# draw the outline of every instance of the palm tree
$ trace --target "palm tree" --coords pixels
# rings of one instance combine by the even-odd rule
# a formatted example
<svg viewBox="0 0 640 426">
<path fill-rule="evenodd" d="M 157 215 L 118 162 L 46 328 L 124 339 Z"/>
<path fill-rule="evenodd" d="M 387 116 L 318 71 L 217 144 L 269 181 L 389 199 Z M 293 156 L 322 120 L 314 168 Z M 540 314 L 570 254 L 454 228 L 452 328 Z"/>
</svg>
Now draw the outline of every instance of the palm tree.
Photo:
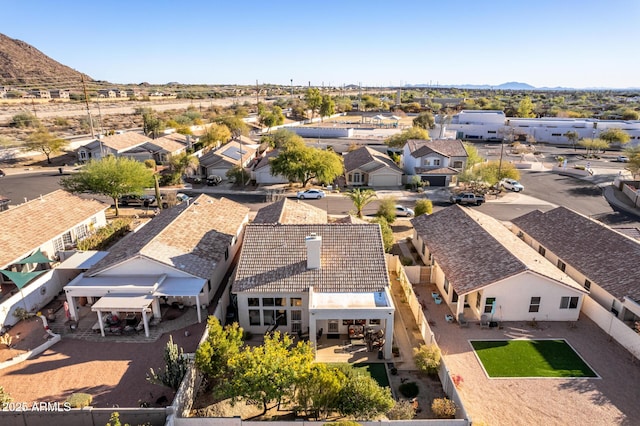
<svg viewBox="0 0 640 426">
<path fill-rule="evenodd" d="M 358 218 L 363 218 L 363 212 L 364 207 L 376 198 L 376 192 L 370 189 L 361 189 L 357 188 L 347 192 L 345 194 L 353 203 L 355 208 L 357 209 L 357 214 Z"/>
</svg>

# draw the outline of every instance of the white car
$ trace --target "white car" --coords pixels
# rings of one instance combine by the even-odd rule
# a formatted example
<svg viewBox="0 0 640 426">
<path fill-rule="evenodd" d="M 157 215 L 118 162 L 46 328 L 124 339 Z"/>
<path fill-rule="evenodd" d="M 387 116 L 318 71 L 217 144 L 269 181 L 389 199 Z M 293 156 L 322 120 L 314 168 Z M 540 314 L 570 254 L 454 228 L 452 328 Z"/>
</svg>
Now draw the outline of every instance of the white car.
<svg viewBox="0 0 640 426">
<path fill-rule="evenodd" d="M 629 158 L 626 156 L 618 156 L 616 159 L 617 162 L 625 162 L 623 163 L 629 162 Z"/>
<path fill-rule="evenodd" d="M 415 216 L 414 215 L 414 211 L 413 210 L 400 205 L 396 205 L 395 208 L 396 216 L 411 217 Z"/>
<path fill-rule="evenodd" d="M 523 190 L 524 190 L 524 186 L 522 184 L 517 181 L 513 179 L 505 178 L 506 179 L 502 179 L 499 183 L 498 186 L 515 192 L 519 192 Z"/>
<path fill-rule="evenodd" d="M 324 197 L 326 195 L 324 191 L 316 189 L 310 189 L 305 191 L 301 191 L 297 193 L 297 198 L 300 199 L 320 199 Z"/>
</svg>

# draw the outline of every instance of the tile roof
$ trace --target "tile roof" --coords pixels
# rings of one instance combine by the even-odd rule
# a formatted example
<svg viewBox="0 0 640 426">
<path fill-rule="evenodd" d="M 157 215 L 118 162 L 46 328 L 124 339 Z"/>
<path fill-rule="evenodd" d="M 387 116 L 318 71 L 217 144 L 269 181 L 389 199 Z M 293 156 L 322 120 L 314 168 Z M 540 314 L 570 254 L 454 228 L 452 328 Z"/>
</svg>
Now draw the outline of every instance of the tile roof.
<svg viewBox="0 0 640 426">
<path fill-rule="evenodd" d="M 294 201 L 284 198 L 283 199 L 259 209 L 252 223 L 270 223 L 293 224 L 322 224 L 328 222 L 327 216 L 327 212 L 308 203 L 298 201 Z"/>
<path fill-rule="evenodd" d="M 107 209 L 108 205 L 95 200 L 87 200 L 71 194 L 63 190 L 57 190 L 41 197 L 0 212 L 0 259 L 0 267 L 7 265 L 27 255 L 32 251 L 51 240 L 59 236 L 98 213 Z"/>
<path fill-rule="evenodd" d="M 239 156 L 230 155 L 235 152 L 242 151 L 242 165 L 256 154 L 256 149 L 252 146 L 232 140 L 216 149 L 215 151 L 210 151 L 202 156 L 200 159 L 200 165 L 207 167 L 211 167 L 219 164 L 236 165 L 241 164 Z"/>
<path fill-rule="evenodd" d="M 269 166 L 271 158 L 275 158 L 279 153 L 279 149 L 275 149 L 270 151 L 263 157 L 262 157 L 254 168 L 254 170 L 258 170 L 263 168 Z"/>
<path fill-rule="evenodd" d="M 170 153 L 177 152 L 186 148 L 188 144 L 186 135 L 183 135 L 178 133 L 174 133 L 153 140 L 149 143 L 163 149 Z"/>
<path fill-rule="evenodd" d="M 109 147 L 119 152 L 124 151 L 147 142 L 151 142 L 151 139 L 148 137 L 139 133 L 133 132 L 125 132 L 125 133 L 104 137 L 101 141 L 103 146 Z"/>
<path fill-rule="evenodd" d="M 347 216 L 336 219 L 332 221 L 332 223 L 336 223 L 355 224 L 363 224 L 370 223 L 365 220 L 364 220 L 352 215 L 347 215 Z"/>
<path fill-rule="evenodd" d="M 386 155 L 367 146 L 363 146 L 344 155 L 344 164 L 345 172 L 350 172 L 354 170 L 361 169 L 370 172 L 386 167 L 396 171 L 401 174 L 402 170 Z"/>
<path fill-rule="evenodd" d="M 621 300 L 626 296 L 640 303 L 640 279 L 637 273 L 637 267 L 640 263 L 640 243 L 598 222 L 564 207 L 558 207 L 546 212 L 534 211 L 514 219 L 512 223 L 566 263 L 582 273 L 590 280 L 607 291 L 613 296 Z"/>
<path fill-rule="evenodd" d="M 499 281 L 527 271 L 532 271 L 580 291 L 584 291 L 582 287 L 544 258 L 495 219 L 471 209 L 455 205 L 429 215 L 422 215 L 410 220 L 414 227 L 443 271 L 449 281 L 460 296 Z"/>
<path fill-rule="evenodd" d="M 248 216 L 249 208 L 225 198 L 216 199 L 202 193 L 190 203 L 183 203 L 162 212 L 137 232 L 129 234 L 115 245 L 107 256 L 87 271 L 86 276 L 93 276 L 106 269 L 133 257 L 142 256 L 157 261 L 201 278 L 209 279 L 218 262 L 222 259 L 227 248 Z"/>
<path fill-rule="evenodd" d="M 461 140 L 453 139 L 439 140 L 412 140 L 414 139 L 406 141 L 409 146 L 409 151 L 414 158 L 420 158 L 432 152 L 440 154 L 447 157 L 467 157 L 467 152 Z"/>
<path fill-rule="evenodd" d="M 259 224 L 248 224 L 232 290 L 234 292 L 306 292 L 311 285 L 318 293 L 343 292 L 359 293 L 381 291 L 389 285 L 389 281 L 380 227 L 376 224 L 325 224 L 303 225 Z M 322 237 L 321 260 L 321 268 L 310 270 L 306 267 L 307 252 L 304 238 L 313 233 Z"/>
</svg>

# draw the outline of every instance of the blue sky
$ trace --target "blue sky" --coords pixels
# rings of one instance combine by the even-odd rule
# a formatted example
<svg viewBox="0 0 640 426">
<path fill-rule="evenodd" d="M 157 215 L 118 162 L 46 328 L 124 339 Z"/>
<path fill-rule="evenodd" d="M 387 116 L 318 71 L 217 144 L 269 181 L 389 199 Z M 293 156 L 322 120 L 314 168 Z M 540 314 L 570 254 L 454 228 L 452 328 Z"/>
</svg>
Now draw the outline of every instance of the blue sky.
<svg viewBox="0 0 640 426">
<path fill-rule="evenodd" d="M 55 60 L 85 73 L 96 79 L 119 83 L 168 83 L 245 84 L 266 83 L 304 85 L 326 85 L 359 84 L 370 86 L 413 84 L 499 84 L 511 81 L 525 82 L 537 87 L 640 87 L 640 59 L 637 32 L 640 22 L 640 1 L 636 0 L 544 0 L 530 1 L 510 0 L 406 1 L 352 0 L 311 2 L 305 1 L 220 1 L 114 0 L 95 2 L 60 0 L 2 0 L 1 34 L 27 42 Z"/>
</svg>

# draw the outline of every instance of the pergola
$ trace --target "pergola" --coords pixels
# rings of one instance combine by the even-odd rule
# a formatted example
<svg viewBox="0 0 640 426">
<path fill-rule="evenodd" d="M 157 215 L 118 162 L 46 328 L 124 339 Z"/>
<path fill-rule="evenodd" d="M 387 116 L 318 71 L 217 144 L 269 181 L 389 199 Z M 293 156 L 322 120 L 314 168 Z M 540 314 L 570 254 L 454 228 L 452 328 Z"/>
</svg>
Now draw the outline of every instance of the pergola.
<svg viewBox="0 0 640 426">
<path fill-rule="evenodd" d="M 93 312 L 97 312 L 100 329 L 102 336 L 105 336 L 103 316 L 103 312 L 119 311 L 128 312 L 141 313 L 146 337 L 149 337 L 149 320 L 147 314 L 151 312 L 150 306 L 153 301 L 153 296 L 149 295 L 141 295 L 123 294 L 125 295 L 110 294 L 99 299 L 91 308 Z"/>
</svg>

